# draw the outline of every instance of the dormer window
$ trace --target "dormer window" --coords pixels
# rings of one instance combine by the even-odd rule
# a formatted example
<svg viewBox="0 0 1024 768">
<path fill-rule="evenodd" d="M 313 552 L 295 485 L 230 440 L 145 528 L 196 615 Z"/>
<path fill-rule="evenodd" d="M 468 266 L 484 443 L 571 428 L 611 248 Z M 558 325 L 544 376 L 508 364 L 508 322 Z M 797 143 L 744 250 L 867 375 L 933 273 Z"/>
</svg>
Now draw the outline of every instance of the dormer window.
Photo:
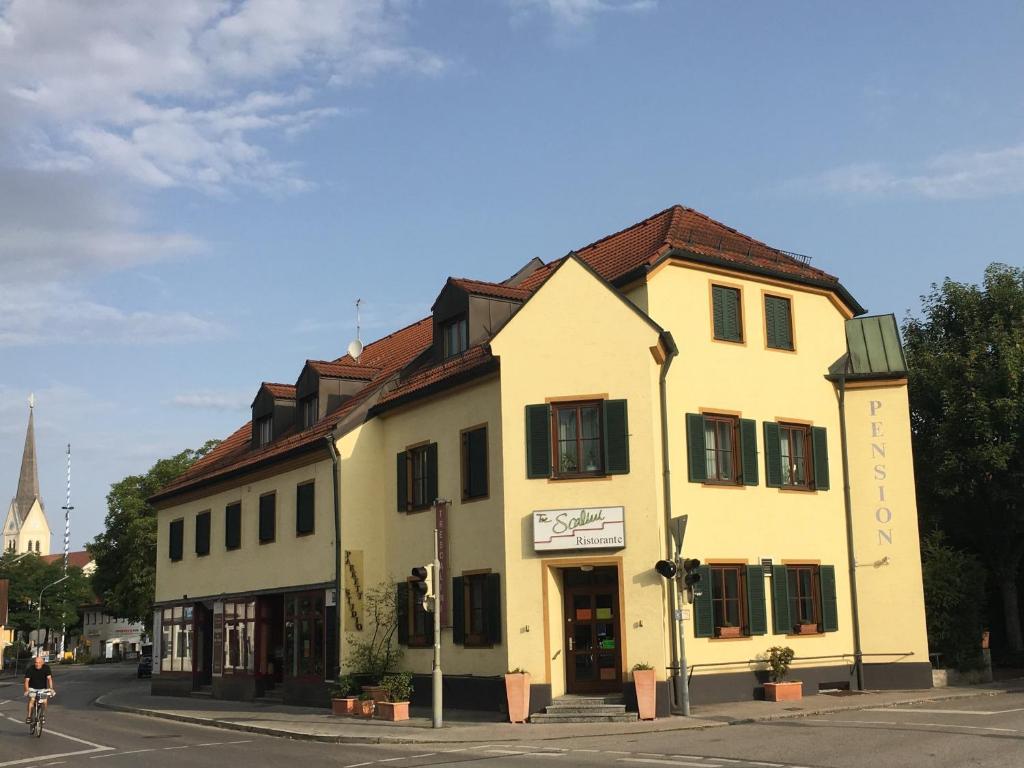
<svg viewBox="0 0 1024 768">
<path fill-rule="evenodd" d="M 267 445 L 272 441 L 273 431 L 273 417 L 272 414 L 257 419 L 254 426 L 255 430 L 256 441 L 257 447 L 261 447 Z"/>
<path fill-rule="evenodd" d="M 310 428 L 318 419 L 318 396 L 314 394 L 303 398 L 300 402 L 300 414 L 302 429 Z"/>
<path fill-rule="evenodd" d="M 468 319 L 463 315 L 443 324 L 440 329 L 442 338 L 443 350 L 443 356 L 446 358 L 460 354 L 468 349 Z"/>
</svg>

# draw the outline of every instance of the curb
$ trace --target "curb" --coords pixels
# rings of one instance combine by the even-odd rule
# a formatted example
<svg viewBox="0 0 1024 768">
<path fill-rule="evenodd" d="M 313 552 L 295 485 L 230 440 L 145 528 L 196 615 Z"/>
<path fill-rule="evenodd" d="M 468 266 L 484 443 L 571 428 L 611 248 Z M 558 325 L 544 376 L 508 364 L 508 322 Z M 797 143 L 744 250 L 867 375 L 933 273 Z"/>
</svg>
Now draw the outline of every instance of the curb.
<svg viewBox="0 0 1024 768">
<path fill-rule="evenodd" d="M 539 735 L 535 733 L 516 738 L 500 738 L 469 739 L 463 738 L 437 739 L 391 736 L 335 736 L 287 731 L 275 728 L 237 723 L 225 720 L 205 718 L 170 712 L 108 703 L 101 696 L 92 702 L 96 707 L 113 711 L 181 722 L 220 729 L 231 730 L 294 740 L 341 744 L 454 744 L 529 741 L 551 741 L 569 738 L 591 738 L 574 734 Z M 866 703 L 862 706 L 845 707 L 838 709 L 824 708 L 726 720 L 703 720 L 698 716 L 676 726 L 643 730 L 624 731 L 618 734 L 602 735 L 626 735 L 705 730 L 719 727 L 774 722 L 815 716 L 927 703 L 1001 695 L 1009 691 L 988 689 L 940 696 L 924 696 L 888 703 Z"/>
</svg>

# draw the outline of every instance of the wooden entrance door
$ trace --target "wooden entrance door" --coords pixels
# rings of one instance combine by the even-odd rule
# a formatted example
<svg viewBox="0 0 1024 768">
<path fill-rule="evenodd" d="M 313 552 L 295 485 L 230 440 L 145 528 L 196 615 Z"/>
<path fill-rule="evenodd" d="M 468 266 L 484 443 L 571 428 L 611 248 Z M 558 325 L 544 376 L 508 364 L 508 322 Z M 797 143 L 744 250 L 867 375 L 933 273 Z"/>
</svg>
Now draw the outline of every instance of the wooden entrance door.
<svg viewBox="0 0 1024 768">
<path fill-rule="evenodd" d="M 621 625 L 619 610 L 617 571 L 615 566 L 584 571 L 577 569 L 565 569 L 565 649 L 567 693 L 595 693 L 618 692 L 622 691 L 621 650 Z"/>
</svg>

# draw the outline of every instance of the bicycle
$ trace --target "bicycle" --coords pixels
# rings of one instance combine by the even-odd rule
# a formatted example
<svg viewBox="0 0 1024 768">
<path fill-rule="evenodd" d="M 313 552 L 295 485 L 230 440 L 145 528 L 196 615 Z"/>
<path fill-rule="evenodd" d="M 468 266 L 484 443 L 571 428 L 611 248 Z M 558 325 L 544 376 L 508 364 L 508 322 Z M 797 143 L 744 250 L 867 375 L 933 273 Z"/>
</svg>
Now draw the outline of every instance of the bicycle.
<svg viewBox="0 0 1024 768">
<path fill-rule="evenodd" d="M 52 688 L 45 690 L 33 690 L 28 693 L 34 700 L 29 725 L 29 729 L 30 735 L 34 735 L 38 738 L 41 737 L 46 718 L 46 703 L 55 693 Z"/>
</svg>

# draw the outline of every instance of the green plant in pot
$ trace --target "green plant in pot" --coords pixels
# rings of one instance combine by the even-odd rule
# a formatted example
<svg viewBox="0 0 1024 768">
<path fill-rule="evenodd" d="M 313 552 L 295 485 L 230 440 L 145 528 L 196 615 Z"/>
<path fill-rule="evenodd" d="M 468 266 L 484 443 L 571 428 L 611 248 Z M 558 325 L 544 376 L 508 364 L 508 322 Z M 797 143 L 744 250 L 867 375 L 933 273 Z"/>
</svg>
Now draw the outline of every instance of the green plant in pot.
<svg viewBox="0 0 1024 768">
<path fill-rule="evenodd" d="M 409 720 L 409 704 L 413 693 L 412 672 L 401 672 L 386 675 L 382 681 L 382 686 L 385 696 L 385 701 L 377 703 L 377 710 L 381 719 L 392 721 Z"/>
<path fill-rule="evenodd" d="M 397 596 L 393 583 L 384 581 L 364 592 L 364 611 L 367 617 L 366 628 L 361 632 L 350 637 L 348 652 L 348 667 L 355 677 L 365 681 L 363 691 L 370 690 L 377 701 L 384 701 L 384 694 L 380 685 L 386 675 L 394 670 L 402 658 L 403 652 L 397 641 L 398 615 Z"/>
<path fill-rule="evenodd" d="M 798 681 L 787 681 L 786 679 L 795 656 L 793 649 L 787 646 L 774 646 L 769 649 L 765 659 L 769 669 L 769 675 L 770 681 L 764 685 L 765 699 L 769 701 L 784 701 L 799 700 L 802 696 L 802 683 Z"/>
<path fill-rule="evenodd" d="M 332 713 L 336 715 L 350 715 L 355 714 L 357 700 L 354 694 L 358 685 L 352 675 L 344 674 L 337 677 L 334 682 L 329 685 L 332 705 Z"/>
</svg>

